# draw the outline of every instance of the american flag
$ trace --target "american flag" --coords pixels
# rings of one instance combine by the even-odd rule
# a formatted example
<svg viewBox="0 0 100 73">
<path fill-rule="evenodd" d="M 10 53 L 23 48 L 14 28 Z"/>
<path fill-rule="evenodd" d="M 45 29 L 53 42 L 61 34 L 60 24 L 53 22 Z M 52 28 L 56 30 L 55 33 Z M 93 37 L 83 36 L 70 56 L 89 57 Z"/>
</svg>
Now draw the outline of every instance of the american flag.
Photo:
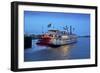
<svg viewBox="0 0 100 73">
<path fill-rule="evenodd" d="M 51 22 L 49 25 L 48 23 L 48 28 L 51 27 Z"/>
</svg>

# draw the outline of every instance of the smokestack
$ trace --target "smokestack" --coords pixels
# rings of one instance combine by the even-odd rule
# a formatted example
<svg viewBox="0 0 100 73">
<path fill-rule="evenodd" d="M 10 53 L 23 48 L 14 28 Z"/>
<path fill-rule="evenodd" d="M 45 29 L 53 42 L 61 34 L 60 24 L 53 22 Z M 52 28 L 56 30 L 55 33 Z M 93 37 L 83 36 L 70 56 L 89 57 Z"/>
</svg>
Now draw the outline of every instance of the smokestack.
<svg viewBox="0 0 100 73">
<path fill-rule="evenodd" d="M 72 26 L 70 26 L 70 34 L 72 34 Z"/>
</svg>

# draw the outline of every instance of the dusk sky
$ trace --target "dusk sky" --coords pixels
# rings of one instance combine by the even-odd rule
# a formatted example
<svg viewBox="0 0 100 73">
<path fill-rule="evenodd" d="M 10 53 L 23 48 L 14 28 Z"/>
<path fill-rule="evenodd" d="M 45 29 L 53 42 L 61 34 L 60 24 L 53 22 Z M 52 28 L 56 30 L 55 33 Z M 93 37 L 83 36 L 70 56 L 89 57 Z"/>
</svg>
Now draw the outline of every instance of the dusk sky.
<svg viewBox="0 0 100 73">
<path fill-rule="evenodd" d="M 29 11 L 24 11 L 24 33 L 35 34 L 42 34 L 42 30 L 43 32 L 47 32 L 49 29 L 53 29 L 64 30 L 63 27 L 67 25 L 68 27 L 71 26 L 74 28 L 76 29 L 72 32 L 78 35 L 79 36 L 85 35 L 89 35 L 90 33 L 90 14 L 74 13 L 68 13 L 54 12 L 43 12 Z M 51 27 L 48 28 L 48 24 L 51 24 Z"/>
</svg>

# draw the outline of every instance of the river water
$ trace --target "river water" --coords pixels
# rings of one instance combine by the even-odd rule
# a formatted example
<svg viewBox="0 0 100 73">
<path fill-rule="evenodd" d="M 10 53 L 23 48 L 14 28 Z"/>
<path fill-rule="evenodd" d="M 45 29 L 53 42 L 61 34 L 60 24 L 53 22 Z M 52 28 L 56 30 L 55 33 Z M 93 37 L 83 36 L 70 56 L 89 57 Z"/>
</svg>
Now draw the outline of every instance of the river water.
<svg viewBox="0 0 100 73">
<path fill-rule="evenodd" d="M 62 60 L 77 59 L 85 59 L 90 58 L 90 38 L 88 37 L 80 37 L 82 38 L 78 38 L 77 42 L 73 44 L 67 45 L 62 46 L 54 48 L 54 47 L 41 46 L 37 45 L 36 44 L 37 40 L 32 40 L 32 48 L 25 49 L 24 52 L 24 60 L 25 62 L 34 61 L 41 61 L 56 60 Z"/>
</svg>

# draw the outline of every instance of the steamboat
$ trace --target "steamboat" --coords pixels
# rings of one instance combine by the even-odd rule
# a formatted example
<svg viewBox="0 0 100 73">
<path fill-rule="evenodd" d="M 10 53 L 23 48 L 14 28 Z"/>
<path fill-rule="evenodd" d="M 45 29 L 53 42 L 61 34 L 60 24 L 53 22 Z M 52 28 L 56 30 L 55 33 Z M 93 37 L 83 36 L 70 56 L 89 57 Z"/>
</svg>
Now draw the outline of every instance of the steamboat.
<svg viewBox="0 0 100 73">
<path fill-rule="evenodd" d="M 62 31 L 54 29 L 50 30 L 49 29 L 47 33 L 46 31 L 46 33 L 41 35 L 41 36 L 37 42 L 37 44 L 41 45 L 45 45 L 52 46 L 56 47 L 64 45 L 72 44 L 77 42 L 77 35 L 72 32 L 72 28 L 70 25 L 70 31 L 66 31 L 64 30 Z"/>
</svg>

